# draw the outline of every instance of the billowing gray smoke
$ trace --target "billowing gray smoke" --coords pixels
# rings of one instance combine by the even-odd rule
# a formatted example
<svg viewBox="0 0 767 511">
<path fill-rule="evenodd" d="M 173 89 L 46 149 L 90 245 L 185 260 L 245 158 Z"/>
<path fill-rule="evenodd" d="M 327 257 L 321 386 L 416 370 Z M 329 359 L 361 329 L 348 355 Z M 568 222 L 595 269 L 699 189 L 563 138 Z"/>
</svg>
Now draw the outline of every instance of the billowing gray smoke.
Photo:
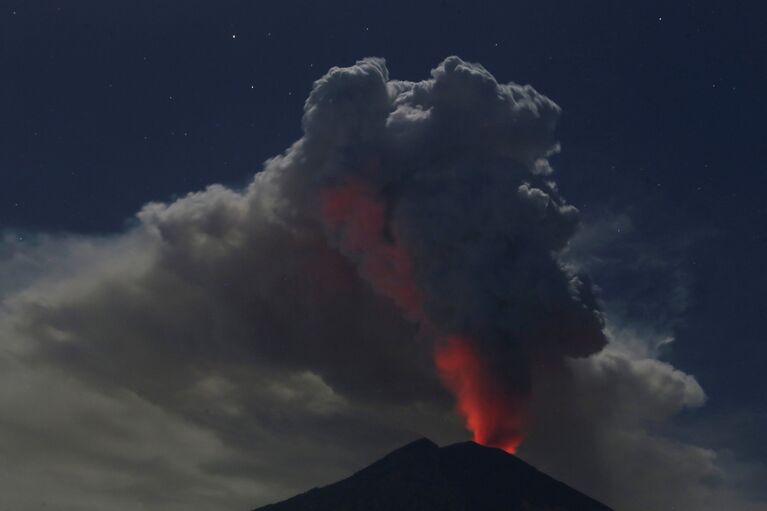
<svg viewBox="0 0 767 511">
<path fill-rule="evenodd" d="M 58 495 L 60 509 L 130 509 L 137 500 L 152 510 L 250 507 L 332 479 L 415 435 L 428 435 L 441 442 L 463 438 L 466 425 L 480 441 L 513 450 L 528 433 L 520 453 L 558 476 L 627 511 L 691 503 L 734 507 L 709 485 L 719 476 L 712 452 L 652 435 L 645 428 L 646 421 L 661 421 L 683 407 L 700 405 L 705 397 L 694 379 L 644 353 L 627 349 L 618 325 L 611 325 L 610 344 L 588 280 L 561 262 L 561 254 L 578 229 L 578 213 L 558 195 L 547 158 L 558 149 L 553 132 L 560 108 L 529 86 L 499 84 L 483 67 L 450 56 L 422 83 L 391 80 L 381 59 L 365 59 L 348 68 L 334 68 L 316 82 L 305 107 L 304 136 L 281 155 L 269 160 L 244 191 L 216 185 L 168 204 L 146 204 L 131 231 L 106 239 L 39 236 L 31 246 L 5 241 L 0 275 L 11 275 L 0 310 L 0 406 L 10 418 L 0 422 L 0 449 L 21 474 L 34 479 L 43 490 L 27 491 L 18 476 L 1 489 L 13 508 L 32 508 L 45 493 Z M 35 410 L 23 405 L 30 400 L 50 404 Z M 664 494 L 665 472 L 675 483 Z"/>
<path fill-rule="evenodd" d="M 566 270 L 556 257 L 576 230 L 578 210 L 565 204 L 547 178 L 550 170 L 546 157 L 556 150 L 554 129 L 560 108 L 529 86 L 501 85 L 482 67 L 451 56 L 432 72 L 432 79 L 416 83 L 391 80 L 381 59 L 366 59 L 347 69 L 334 68 L 316 84 L 306 104 L 304 122 L 305 136 L 282 158 L 273 161 L 265 172 L 273 173 L 279 189 L 276 193 L 290 208 L 280 219 L 287 224 L 298 223 L 313 233 L 324 232 L 331 244 L 354 263 L 362 277 L 441 344 L 436 356 L 446 382 L 455 392 L 477 440 L 513 450 L 521 439 L 532 364 L 561 363 L 566 356 L 587 356 L 605 346 L 601 318 L 590 289 L 582 278 Z M 455 337 L 472 346 L 454 347 Z"/>
</svg>

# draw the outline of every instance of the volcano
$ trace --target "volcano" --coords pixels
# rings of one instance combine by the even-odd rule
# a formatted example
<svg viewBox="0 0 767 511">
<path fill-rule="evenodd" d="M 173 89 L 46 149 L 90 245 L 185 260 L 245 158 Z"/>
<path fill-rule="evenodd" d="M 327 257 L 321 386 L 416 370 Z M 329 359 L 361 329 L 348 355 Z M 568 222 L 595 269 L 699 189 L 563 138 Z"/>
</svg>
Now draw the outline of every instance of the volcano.
<svg viewBox="0 0 767 511">
<path fill-rule="evenodd" d="M 396 450 L 348 478 L 321 488 L 316 488 L 281 502 L 261 507 L 254 511 L 611 511 L 610 508 L 550 477 L 518 458 L 500 449 L 485 447 L 473 442 L 458 443 L 441 448 L 428 439 L 420 439 Z"/>
</svg>

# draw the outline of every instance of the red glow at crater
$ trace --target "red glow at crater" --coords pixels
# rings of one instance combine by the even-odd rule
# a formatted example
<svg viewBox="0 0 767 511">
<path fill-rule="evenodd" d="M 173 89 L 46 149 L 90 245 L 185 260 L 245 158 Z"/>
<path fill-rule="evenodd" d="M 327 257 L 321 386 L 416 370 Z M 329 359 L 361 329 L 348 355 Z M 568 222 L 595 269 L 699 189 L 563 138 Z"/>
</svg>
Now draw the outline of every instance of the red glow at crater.
<svg viewBox="0 0 767 511">
<path fill-rule="evenodd" d="M 456 395 L 458 411 L 464 416 L 467 428 L 472 431 L 476 442 L 485 445 L 500 448 L 510 453 L 515 453 L 522 440 L 524 420 L 524 400 L 509 389 L 504 389 L 493 377 L 486 362 L 482 358 L 472 341 L 465 337 L 452 336 L 439 342 L 435 350 L 435 362 L 443 383 Z"/>
</svg>

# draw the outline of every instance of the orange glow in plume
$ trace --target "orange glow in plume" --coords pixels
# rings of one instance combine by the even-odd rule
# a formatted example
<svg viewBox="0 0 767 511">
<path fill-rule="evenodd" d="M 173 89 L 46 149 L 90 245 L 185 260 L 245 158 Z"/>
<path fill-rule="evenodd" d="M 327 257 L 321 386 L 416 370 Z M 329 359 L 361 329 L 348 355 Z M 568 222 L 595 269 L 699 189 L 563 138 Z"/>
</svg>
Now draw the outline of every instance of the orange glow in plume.
<svg viewBox="0 0 767 511">
<path fill-rule="evenodd" d="M 389 241 L 385 239 L 386 217 L 383 203 L 376 198 L 366 186 L 360 182 L 353 181 L 343 185 L 323 190 L 321 196 L 322 211 L 325 222 L 342 233 L 341 249 L 349 255 L 359 258 L 360 271 L 371 283 L 377 291 L 393 300 L 411 320 L 421 321 L 424 316 L 421 304 L 420 294 L 414 283 L 411 260 L 408 254 L 395 239 Z"/>
</svg>

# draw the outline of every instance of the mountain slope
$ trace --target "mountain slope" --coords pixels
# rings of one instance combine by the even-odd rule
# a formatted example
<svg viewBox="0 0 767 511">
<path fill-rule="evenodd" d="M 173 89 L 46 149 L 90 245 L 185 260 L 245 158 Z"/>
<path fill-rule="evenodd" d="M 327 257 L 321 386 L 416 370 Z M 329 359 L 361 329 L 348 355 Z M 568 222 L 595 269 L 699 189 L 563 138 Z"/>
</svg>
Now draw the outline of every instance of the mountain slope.
<svg viewBox="0 0 767 511">
<path fill-rule="evenodd" d="M 261 507 L 257 511 L 611 511 L 609 508 L 537 470 L 520 459 L 501 450 L 481 446 L 472 442 L 459 443 L 441 448 L 427 439 L 421 439 L 398 449 L 348 478 L 322 488 L 316 488 L 282 502 Z"/>
</svg>

